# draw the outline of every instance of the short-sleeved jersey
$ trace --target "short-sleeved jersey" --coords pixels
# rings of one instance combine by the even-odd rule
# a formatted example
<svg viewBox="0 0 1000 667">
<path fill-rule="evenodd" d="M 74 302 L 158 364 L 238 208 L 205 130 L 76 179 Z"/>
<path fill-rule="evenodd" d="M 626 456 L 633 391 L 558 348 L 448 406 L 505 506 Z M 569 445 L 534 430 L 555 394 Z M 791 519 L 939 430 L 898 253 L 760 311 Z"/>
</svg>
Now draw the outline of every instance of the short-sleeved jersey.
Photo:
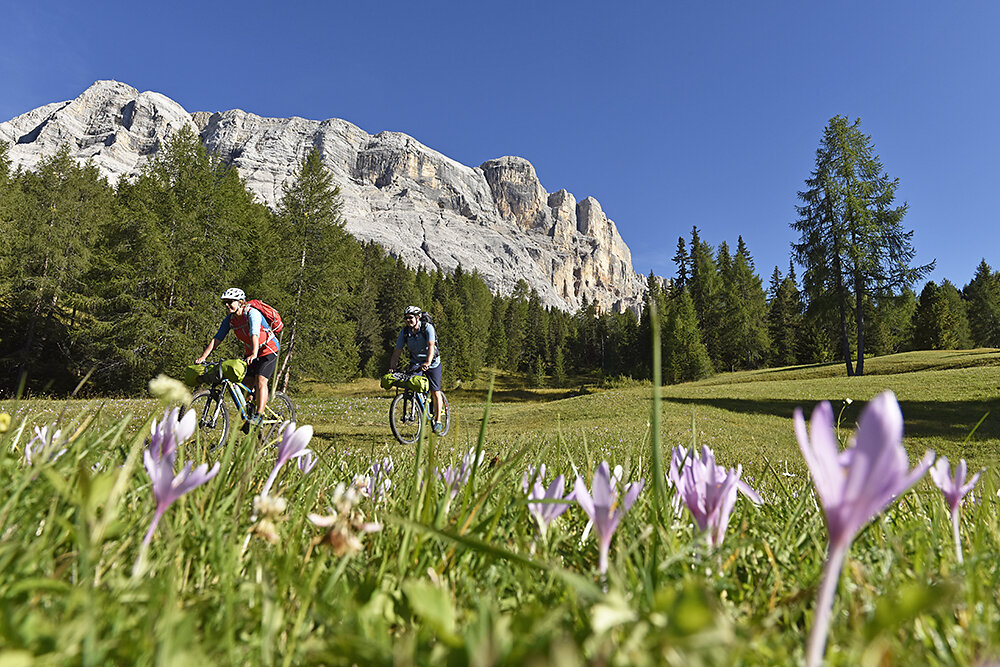
<svg viewBox="0 0 1000 667">
<path fill-rule="evenodd" d="M 419 331 L 413 333 L 409 326 L 405 326 L 400 332 L 397 338 L 396 349 L 402 350 L 405 346 L 409 353 L 412 363 L 422 363 L 427 360 L 430 342 L 434 341 L 437 349 L 437 341 L 436 332 L 433 324 L 421 322 Z M 434 368 L 440 365 L 440 351 L 436 349 L 435 357 L 431 362 L 428 368 Z"/>
</svg>

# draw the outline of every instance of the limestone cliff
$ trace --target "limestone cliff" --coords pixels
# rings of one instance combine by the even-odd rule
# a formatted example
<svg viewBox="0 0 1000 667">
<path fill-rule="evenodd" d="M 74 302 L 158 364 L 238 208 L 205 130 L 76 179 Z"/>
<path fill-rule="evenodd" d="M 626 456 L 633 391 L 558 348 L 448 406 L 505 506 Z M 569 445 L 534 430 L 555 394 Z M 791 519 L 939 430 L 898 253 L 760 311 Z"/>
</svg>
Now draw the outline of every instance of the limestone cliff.
<svg viewBox="0 0 1000 667">
<path fill-rule="evenodd" d="M 141 92 L 119 82 L 99 81 L 74 100 L 47 105 L 0 124 L 0 139 L 11 144 L 10 157 L 15 167 L 34 168 L 43 156 L 54 154 L 64 143 L 78 159 L 91 159 L 110 180 L 134 176 L 165 139 L 186 125 L 198 132 L 207 148 L 237 168 L 251 191 L 273 208 L 303 157 L 314 146 L 342 190 L 347 229 L 360 240 L 373 240 L 414 267 L 478 270 L 493 290 L 506 295 L 521 278 L 537 289 L 545 303 L 573 310 L 585 299 L 607 309 L 639 308 L 646 283 L 632 268 L 630 250 L 595 198 L 579 200 L 564 189 L 549 195 L 542 187 L 531 163 L 519 157 L 490 159 L 478 167 L 465 166 L 427 147 L 407 135 L 387 131 L 372 135 L 341 119 L 264 118 L 240 110 L 189 113 L 161 93 Z"/>
</svg>

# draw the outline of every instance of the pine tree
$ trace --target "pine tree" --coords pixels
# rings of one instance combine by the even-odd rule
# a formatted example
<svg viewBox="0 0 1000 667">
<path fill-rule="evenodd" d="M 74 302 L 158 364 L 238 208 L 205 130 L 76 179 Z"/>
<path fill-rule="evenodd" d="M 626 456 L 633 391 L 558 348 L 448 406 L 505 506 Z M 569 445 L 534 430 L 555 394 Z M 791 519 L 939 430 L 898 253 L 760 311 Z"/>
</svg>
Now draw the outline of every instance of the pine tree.
<svg viewBox="0 0 1000 667">
<path fill-rule="evenodd" d="M 70 156 L 68 146 L 63 146 L 53 157 L 42 159 L 36 172 L 20 172 L 13 184 L 3 177 L 9 207 L 14 201 L 22 209 L 2 214 L 10 220 L 6 225 L 8 251 L 3 261 L 8 271 L 5 290 L 9 293 L 4 339 L 0 369 L 4 381 L 13 388 L 30 375 L 38 377 L 28 387 L 36 387 L 55 379 L 54 390 L 69 390 L 88 370 L 82 349 L 88 339 L 92 313 L 95 308 L 94 294 L 86 278 L 95 257 L 95 243 L 108 222 L 117 216 L 113 191 L 92 163 L 80 165 Z M 16 199 L 9 191 L 10 186 L 20 190 Z M 7 165 L 0 165 L 0 170 L 7 174 Z"/>
<path fill-rule="evenodd" d="M 767 303 L 761 280 L 754 272 L 752 259 L 740 235 L 736 255 L 730 259 L 725 243 L 720 246 L 718 263 L 722 280 L 721 295 L 723 306 L 720 321 L 719 339 L 720 343 L 720 358 L 731 370 L 760 368 L 766 361 L 771 347 L 767 327 Z"/>
<path fill-rule="evenodd" d="M 505 323 L 507 343 L 507 351 L 506 368 L 511 371 L 525 370 L 530 362 L 525 355 L 526 345 L 526 329 L 528 318 L 528 300 L 530 296 L 530 288 L 523 279 L 518 281 L 508 303 Z"/>
<path fill-rule="evenodd" d="M 690 273 L 689 268 L 690 259 L 685 246 L 685 241 L 683 237 L 679 237 L 676 252 L 673 258 L 677 271 L 674 283 L 677 289 L 682 289 L 687 285 L 688 279 Z"/>
<path fill-rule="evenodd" d="M 938 350 L 967 348 L 972 344 L 964 305 L 955 286 L 946 280 L 939 286 L 932 281 L 926 284 L 919 297 L 913 319 L 913 349 L 925 349 Z"/>
<path fill-rule="evenodd" d="M 909 266 L 915 254 L 910 241 L 913 232 L 904 232 L 901 224 L 907 205 L 893 205 L 899 179 L 892 179 L 885 173 L 869 136 L 862 133 L 859 119 L 850 125 L 845 117 L 836 116 L 827 124 L 816 158 L 816 166 L 806 184 L 807 190 L 799 192 L 798 220 L 791 225 L 801 236 L 794 248 L 796 260 L 806 268 L 803 283 L 811 303 L 816 307 L 836 312 L 837 329 L 848 375 L 864 375 L 865 333 L 864 305 L 870 294 L 883 295 L 909 286 L 932 268 L 934 264 L 913 268 Z M 856 327 L 857 363 L 853 364 L 848 324 L 853 316 Z"/>
<path fill-rule="evenodd" d="M 883 355 L 897 353 L 908 348 L 912 338 L 912 321 L 916 307 L 916 294 L 909 288 L 904 288 L 899 295 L 889 294 L 877 298 L 869 316 L 868 348 L 875 355 Z"/>
<path fill-rule="evenodd" d="M 663 359 L 663 380 L 667 383 L 676 383 L 704 378 L 712 374 L 712 363 L 706 347 L 702 341 L 693 300 L 687 290 L 679 290 L 673 294 L 669 302 L 669 309 L 663 334 L 665 341 L 665 349 Z"/>
<path fill-rule="evenodd" d="M 507 368 L 507 329 L 506 318 L 509 302 L 501 297 L 497 297 L 492 300 L 491 311 L 491 317 L 486 350 L 486 364 L 495 368 Z"/>
<path fill-rule="evenodd" d="M 339 188 L 333 185 L 331 174 L 325 168 L 318 150 L 314 147 L 304 158 L 278 205 L 276 220 L 280 241 L 276 250 L 277 266 L 287 269 L 279 278 L 288 302 L 273 305 L 281 311 L 285 324 L 283 357 L 276 383 L 285 390 L 291 377 L 308 375 L 331 380 L 345 379 L 356 374 L 359 360 L 354 326 L 347 320 L 354 306 L 350 288 L 358 283 L 360 275 L 360 248 L 344 229 Z"/>
<path fill-rule="evenodd" d="M 553 382 L 555 386 L 562 387 L 566 385 L 567 377 L 565 367 L 565 355 L 563 345 L 557 345 L 553 354 Z"/>
<path fill-rule="evenodd" d="M 969 322 L 973 344 L 979 347 L 1000 347 L 1000 273 L 995 272 L 986 261 L 982 259 L 972 280 L 963 289 L 963 297 L 966 302 Z"/>
<path fill-rule="evenodd" d="M 98 371 L 112 384 L 138 390 L 157 372 L 175 375 L 196 356 L 217 329 L 224 315 L 219 296 L 225 288 L 238 286 L 251 295 L 273 300 L 273 292 L 262 292 L 268 286 L 266 254 L 275 247 L 269 213 L 246 188 L 235 169 L 207 153 L 198 136 L 185 127 L 163 144 L 134 181 L 120 180 L 117 195 L 124 212 L 103 236 L 101 267 L 94 267 L 101 290 L 100 334 L 94 342 L 100 351 L 95 356 L 110 363 Z M 231 335 L 219 355 L 243 356 L 243 348 Z"/>
<path fill-rule="evenodd" d="M 719 272 L 713 256 L 713 247 L 702 241 L 697 227 L 693 227 L 689 247 L 690 275 L 688 283 L 688 291 L 693 302 L 698 321 L 702 339 L 713 361 L 718 359 L 718 339 L 721 311 L 719 293 L 721 288 Z"/>
</svg>

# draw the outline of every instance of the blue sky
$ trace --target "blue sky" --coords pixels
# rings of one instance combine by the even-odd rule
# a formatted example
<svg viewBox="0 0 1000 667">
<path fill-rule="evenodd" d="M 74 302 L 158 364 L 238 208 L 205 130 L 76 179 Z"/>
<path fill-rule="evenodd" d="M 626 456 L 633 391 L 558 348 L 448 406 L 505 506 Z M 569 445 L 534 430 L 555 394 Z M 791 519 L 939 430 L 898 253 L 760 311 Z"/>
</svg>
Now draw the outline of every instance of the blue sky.
<svg viewBox="0 0 1000 667">
<path fill-rule="evenodd" d="M 533 162 L 544 188 L 597 198 L 631 247 L 636 271 L 671 276 L 677 238 L 697 226 L 708 243 L 735 242 L 742 233 L 765 284 L 775 265 L 787 270 L 797 194 L 810 174 L 823 128 L 833 115 L 860 117 L 888 173 L 901 181 L 897 197 L 910 205 L 903 226 L 913 230 L 918 263 L 938 261 L 931 279 L 967 283 L 981 257 L 1000 269 L 996 193 L 1000 188 L 1000 2 L 947 3 L 922 1 L 764 2 L 409 2 L 351 3 L 341 2 L 139 3 L 44 1 L 7 4 L 0 53 L 0 121 L 44 104 L 74 98 L 96 79 L 114 79 L 173 98 L 190 111 L 238 108 L 269 117 L 345 118 L 369 132 L 401 131 L 468 166 L 502 155 L 520 155 Z"/>
</svg>

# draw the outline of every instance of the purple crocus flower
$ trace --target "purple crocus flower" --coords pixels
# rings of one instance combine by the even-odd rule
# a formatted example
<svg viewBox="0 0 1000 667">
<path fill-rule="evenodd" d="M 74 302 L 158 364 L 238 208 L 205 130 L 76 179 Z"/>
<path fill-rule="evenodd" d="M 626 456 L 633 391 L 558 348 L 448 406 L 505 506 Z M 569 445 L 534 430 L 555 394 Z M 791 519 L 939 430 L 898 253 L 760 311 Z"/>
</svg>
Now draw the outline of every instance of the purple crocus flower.
<svg viewBox="0 0 1000 667">
<path fill-rule="evenodd" d="M 671 464 L 671 474 L 676 480 L 677 496 L 688 508 L 701 531 L 707 534 L 709 545 L 714 548 L 722 544 L 736 498 L 742 474 L 742 465 L 727 470 L 722 466 L 716 464 L 714 454 L 708 447 L 704 445 L 700 459 L 692 457 L 685 459 L 679 471 L 675 473 L 674 460 Z M 751 500 L 760 503 L 760 496 L 744 483 L 743 490 Z"/>
<path fill-rule="evenodd" d="M 529 465 L 522 479 L 522 489 L 525 494 L 529 493 L 536 481 L 543 480 L 546 472 L 546 465 L 543 463 L 537 467 L 533 465 Z"/>
<path fill-rule="evenodd" d="M 308 474 L 315 466 L 318 460 L 312 451 L 307 449 L 302 456 L 297 458 L 297 466 L 303 474 Z"/>
<path fill-rule="evenodd" d="M 978 472 L 966 483 L 967 465 L 965 460 L 961 458 L 957 465 L 953 477 L 947 457 L 939 457 L 934 465 L 930 470 L 930 475 L 933 481 L 941 490 L 950 510 L 957 559 L 959 563 L 964 563 L 959 531 L 959 509 L 964 497 L 971 492 L 978 481 L 983 471 Z"/>
<path fill-rule="evenodd" d="M 56 430 L 50 435 L 48 426 L 39 427 L 35 425 L 34 430 L 35 435 L 26 445 L 24 451 L 25 460 L 29 466 L 34 465 L 37 461 L 42 460 L 55 461 L 65 453 L 68 449 L 64 448 L 55 451 L 55 445 L 60 441 L 62 430 Z"/>
<path fill-rule="evenodd" d="M 144 454 L 144 464 L 151 479 L 153 492 L 156 502 L 156 512 L 143 542 L 144 546 L 148 546 L 160 519 L 170 505 L 183 495 L 211 479 L 219 472 L 220 464 L 216 463 L 209 471 L 207 464 L 202 464 L 192 470 L 193 463 L 188 462 L 179 474 L 173 475 L 173 461 L 168 457 L 156 459 L 149 449 Z"/>
<path fill-rule="evenodd" d="M 592 496 L 581 476 L 576 478 L 574 488 L 574 498 L 590 519 L 593 524 L 599 544 L 599 569 L 602 574 L 607 573 L 608 553 L 612 537 L 624 513 L 630 509 L 644 485 L 644 480 L 626 485 L 623 502 L 619 505 L 619 497 L 607 462 L 602 462 L 595 472 L 592 484 Z"/>
<path fill-rule="evenodd" d="M 562 501 L 567 502 L 528 502 L 528 510 L 538 523 L 540 532 L 544 539 L 548 526 L 569 507 L 568 501 L 573 500 L 573 493 L 565 497 L 563 495 L 565 484 L 564 476 L 560 475 L 545 489 L 541 476 L 536 478 L 533 486 L 528 493 L 529 500 Z"/>
<path fill-rule="evenodd" d="M 370 468 L 366 487 L 367 495 L 372 498 L 376 502 L 386 496 L 392 486 L 392 480 L 388 477 L 394 467 L 391 457 L 386 456 L 381 462 L 373 463 Z"/>
<path fill-rule="evenodd" d="M 811 473 L 816 491 L 823 508 L 829 535 L 829 547 L 824 577 L 819 593 L 816 612 L 807 650 L 807 666 L 819 665 L 823 657 L 834 597 L 841 569 L 851 542 L 862 528 L 923 476 L 933 464 L 934 454 L 929 451 L 911 472 L 903 443 L 903 419 L 895 394 L 887 391 L 870 400 L 861 415 L 858 429 L 850 447 L 841 453 L 835 432 L 833 411 L 829 402 L 820 403 L 813 411 L 808 433 L 802 411 L 797 408 L 794 415 L 795 431 L 802 452 Z"/>
<path fill-rule="evenodd" d="M 672 502 L 675 512 L 680 513 L 682 504 L 686 504 L 687 484 L 685 480 L 685 472 L 692 468 L 696 459 L 694 453 L 681 446 L 673 448 L 669 470 L 667 474 L 668 480 L 677 490 L 677 494 L 673 497 Z M 723 466 L 716 464 L 713 452 L 707 446 L 703 446 L 701 456 L 701 462 L 695 479 L 704 480 L 709 462 L 716 467 L 714 475 L 716 480 L 724 480 L 729 473 Z M 761 496 L 742 479 L 742 469 L 739 465 L 736 471 L 735 489 L 740 492 L 756 505 L 764 503 Z M 716 546 L 721 543 L 721 539 L 714 545 Z"/>
<path fill-rule="evenodd" d="M 475 457 L 475 448 L 469 450 L 464 456 L 460 464 L 447 467 L 443 470 L 438 472 L 438 476 L 442 480 L 449 491 L 452 499 L 456 496 L 461 489 L 470 479 Z M 478 464 L 481 465 L 486 453 L 481 451 L 478 460 Z"/>
<path fill-rule="evenodd" d="M 296 422 L 286 422 L 281 426 L 282 437 L 278 445 L 278 457 L 275 465 L 266 481 L 260 495 L 267 496 L 282 466 L 293 458 L 308 457 L 312 456 L 312 452 L 307 447 L 313 435 L 313 428 L 310 424 L 296 429 Z"/>
<path fill-rule="evenodd" d="M 165 411 L 162 419 L 159 423 L 154 419 L 151 424 L 150 433 L 149 453 L 158 461 L 168 457 L 172 466 L 176 458 L 177 444 L 187 441 L 193 434 L 197 425 L 197 420 L 194 410 L 188 410 L 183 417 L 179 417 L 180 411 L 176 407 Z"/>
</svg>

